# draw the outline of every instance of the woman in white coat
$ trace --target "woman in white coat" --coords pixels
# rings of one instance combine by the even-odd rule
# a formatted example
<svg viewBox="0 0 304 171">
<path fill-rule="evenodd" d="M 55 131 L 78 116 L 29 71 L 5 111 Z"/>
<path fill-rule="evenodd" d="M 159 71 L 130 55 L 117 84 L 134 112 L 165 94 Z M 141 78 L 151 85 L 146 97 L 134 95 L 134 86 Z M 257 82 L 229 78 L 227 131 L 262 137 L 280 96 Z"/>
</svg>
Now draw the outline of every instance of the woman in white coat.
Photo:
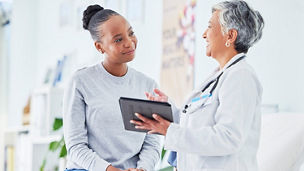
<svg viewBox="0 0 304 171">
<path fill-rule="evenodd" d="M 212 16 L 209 22 L 209 25 L 202 37 L 207 41 L 206 55 L 212 57 L 219 63 L 219 67 L 197 88 L 191 93 L 189 98 L 186 100 L 185 107 L 174 113 L 175 119 L 179 121 L 178 123 L 171 123 L 155 113 L 153 116 L 155 120 L 148 119 L 139 114 L 135 114 L 141 121 L 130 120 L 139 129 L 151 130 L 149 133 L 159 133 L 165 136 L 165 148 L 173 151 L 177 151 L 177 170 L 182 171 L 258 171 L 256 155 L 258 147 L 260 133 L 261 115 L 261 104 L 262 88 L 258 79 L 253 69 L 246 61 L 246 54 L 249 48 L 261 38 L 264 22 L 259 12 L 250 8 L 246 2 L 238 0 L 233 1 L 227 1 L 216 4 L 212 9 Z M 168 101 L 168 97 L 158 89 L 154 91 L 159 96 L 146 95 L 150 100 L 163 101 Z"/>
</svg>

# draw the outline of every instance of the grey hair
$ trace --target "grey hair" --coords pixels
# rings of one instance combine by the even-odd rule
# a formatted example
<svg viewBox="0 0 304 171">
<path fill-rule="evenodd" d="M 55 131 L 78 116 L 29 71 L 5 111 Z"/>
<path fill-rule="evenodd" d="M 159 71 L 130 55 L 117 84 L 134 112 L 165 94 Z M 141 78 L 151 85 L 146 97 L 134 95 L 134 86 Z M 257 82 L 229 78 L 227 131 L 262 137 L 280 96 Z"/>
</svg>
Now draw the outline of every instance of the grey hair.
<svg viewBox="0 0 304 171">
<path fill-rule="evenodd" d="M 264 27 L 264 21 L 262 17 L 258 11 L 252 9 L 245 1 L 241 0 L 233 0 L 231 1 L 224 1 L 217 4 L 212 7 L 212 13 L 219 10 L 219 22 L 221 26 L 222 32 L 223 34 L 228 33 L 229 30 L 234 29 L 236 30 L 238 34 L 234 45 L 237 52 L 242 53 L 247 53 L 249 48 L 256 42 L 261 39 L 262 35 L 262 31 Z"/>
</svg>

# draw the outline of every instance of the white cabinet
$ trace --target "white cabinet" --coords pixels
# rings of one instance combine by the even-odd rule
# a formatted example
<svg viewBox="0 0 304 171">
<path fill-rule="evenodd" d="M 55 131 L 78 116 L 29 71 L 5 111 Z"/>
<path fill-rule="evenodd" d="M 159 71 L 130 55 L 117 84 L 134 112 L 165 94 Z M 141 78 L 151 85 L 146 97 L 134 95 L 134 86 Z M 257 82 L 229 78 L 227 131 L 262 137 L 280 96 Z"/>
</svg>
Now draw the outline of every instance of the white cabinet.
<svg viewBox="0 0 304 171">
<path fill-rule="evenodd" d="M 31 100 L 31 122 L 30 120 L 31 126 L 31 133 L 36 136 L 47 136 L 53 134 L 52 128 L 53 122 L 55 118 L 62 118 L 62 110 L 63 92 L 63 88 L 45 87 L 44 88 L 38 89 L 33 92 Z"/>
<path fill-rule="evenodd" d="M 53 141 L 59 141 L 62 137 L 63 134 L 61 130 L 54 132 L 52 129 L 55 118 L 62 118 L 62 112 L 63 90 L 62 88 L 52 87 L 44 87 L 34 91 L 32 95 L 31 102 L 30 125 L 25 126 L 21 126 L 17 128 L 7 128 L 4 132 L 4 147 L 0 147 L 6 149 L 7 153 L 5 158 L 6 158 L 5 162 L 3 164 L 7 166 L 9 164 L 14 166 L 13 171 L 40 171 L 40 168 L 45 157 L 46 157 L 47 163 L 46 161 L 45 171 L 53 171 L 58 170 L 59 164 L 60 163 L 59 156 L 59 152 L 52 152 L 48 150 L 49 143 Z M 14 160 L 8 159 L 7 156 L 13 156 Z M 13 154 L 7 154 L 13 152 Z"/>
</svg>

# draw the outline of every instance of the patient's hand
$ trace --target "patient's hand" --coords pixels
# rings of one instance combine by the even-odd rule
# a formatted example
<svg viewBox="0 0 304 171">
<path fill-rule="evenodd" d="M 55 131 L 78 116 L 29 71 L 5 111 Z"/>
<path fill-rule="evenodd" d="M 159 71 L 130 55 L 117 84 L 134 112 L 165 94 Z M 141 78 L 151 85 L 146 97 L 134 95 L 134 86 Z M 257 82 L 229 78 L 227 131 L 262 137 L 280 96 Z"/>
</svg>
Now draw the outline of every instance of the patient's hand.
<svg viewBox="0 0 304 171">
<path fill-rule="evenodd" d="M 111 165 L 109 165 L 106 170 L 107 171 L 122 171 L 120 169 L 116 168 Z"/>
<path fill-rule="evenodd" d="M 166 96 L 163 92 L 158 89 L 154 89 L 155 94 L 157 94 L 157 96 L 152 95 L 151 93 L 145 92 L 145 94 L 148 99 L 149 100 L 163 102 L 167 102 L 168 100 L 168 96 Z"/>
</svg>

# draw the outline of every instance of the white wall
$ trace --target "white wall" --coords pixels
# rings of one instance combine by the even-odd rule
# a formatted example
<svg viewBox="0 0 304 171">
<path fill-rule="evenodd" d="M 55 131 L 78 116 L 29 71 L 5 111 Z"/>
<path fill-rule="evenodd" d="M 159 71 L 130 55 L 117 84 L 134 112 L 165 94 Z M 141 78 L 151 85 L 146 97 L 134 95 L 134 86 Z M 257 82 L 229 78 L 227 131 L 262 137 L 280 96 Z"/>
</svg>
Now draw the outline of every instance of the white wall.
<svg viewBox="0 0 304 171">
<path fill-rule="evenodd" d="M 7 110 L 7 70 L 8 66 L 7 68 L 8 61 L 7 56 L 8 51 L 7 50 L 8 47 L 6 42 L 8 41 L 7 30 L 8 32 L 7 27 L 1 27 L 0 25 L 0 115 L 2 115 L 6 114 Z M 0 22 L 1 20 L 1 15 L 0 17 Z"/>
<path fill-rule="evenodd" d="M 255 69 L 264 88 L 263 101 L 264 104 L 279 104 L 280 110 L 285 111 L 304 112 L 304 107 L 303 103 L 304 95 L 304 78 L 301 73 L 304 73 L 304 67 L 300 66 L 304 64 L 304 56 L 302 52 L 304 36 L 304 23 L 303 21 L 304 15 L 303 11 L 304 7 L 304 1 L 298 0 L 287 1 L 281 0 L 270 0 L 266 1 L 258 0 L 248 2 L 253 8 L 259 10 L 265 21 L 265 26 L 262 39 L 248 51 L 247 60 Z M 207 24 L 211 15 L 211 6 L 217 2 L 220 2 L 217 0 L 199 0 L 197 8 L 197 21 L 196 25 L 197 35 L 196 55 L 195 78 L 195 85 L 198 85 L 216 65 L 213 60 L 205 56 L 205 42 L 201 36 L 207 27 Z"/>
<path fill-rule="evenodd" d="M 37 7 L 36 6 L 37 0 L 15 0 L 12 4 L 11 31 L 10 52 L 8 72 L 9 75 L 8 82 L 8 124 L 9 127 L 18 126 L 21 124 L 21 119 L 23 108 L 26 104 L 27 100 L 31 90 L 34 86 L 35 77 L 33 76 L 37 64 L 36 59 L 36 27 L 35 23 L 36 11 Z"/>
<path fill-rule="evenodd" d="M 82 13 L 89 4 L 96 4 L 104 5 L 104 0 L 92 0 L 88 1 L 78 0 L 60 0 L 56 1 L 38 0 L 15 0 L 13 3 L 13 10 L 11 30 L 12 34 L 11 41 L 11 52 L 9 70 L 9 107 L 8 126 L 16 126 L 21 125 L 22 110 L 26 103 L 28 97 L 34 89 L 42 85 L 47 69 L 56 65 L 58 59 L 61 59 L 64 55 L 68 55 L 67 67 L 67 73 L 63 79 L 66 82 L 71 73 L 77 69 L 89 65 L 94 64 L 101 61 L 103 57 L 96 49 L 88 31 L 82 29 Z M 145 1 L 145 6 L 144 19 L 143 23 L 130 21 L 138 38 L 138 47 L 135 60 L 130 65 L 148 75 L 158 81 L 159 77 L 161 53 L 161 37 L 162 29 L 161 25 L 162 7 L 162 0 L 156 0 L 154 1 Z M 69 23 L 64 26 L 60 26 L 60 10 L 62 7 L 66 11 L 72 11 L 67 16 Z M 126 16 L 126 2 L 122 1 L 120 12 L 122 15 Z"/>
<path fill-rule="evenodd" d="M 82 66 L 93 64 L 102 60 L 102 55 L 98 53 L 94 46 L 93 42 L 88 31 L 84 30 L 82 27 L 82 20 L 81 22 L 82 13 L 88 5 L 97 3 L 104 6 L 104 2 L 101 0 L 86 2 L 79 0 L 70 1 L 71 10 L 76 10 L 80 7 L 81 15 L 77 16 L 76 15 L 71 17 L 72 20 L 70 25 L 62 28 L 58 24 L 60 19 L 58 12 L 50 13 L 45 13 L 42 11 L 58 11 L 62 2 L 69 2 L 69 0 L 61 0 L 56 2 L 43 0 L 39 4 L 38 8 L 37 41 L 38 42 L 37 51 L 38 60 L 37 61 L 38 67 L 37 78 L 39 78 L 37 85 L 41 84 L 44 75 L 47 67 L 55 64 L 57 59 L 61 58 L 65 54 L 70 55 L 74 62 L 69 64 L 73 65 L 73 70 Z M 130 21 L 130 23 L 134 29 L 136 35 L 138 39 L 138 48 L 136 52 L 136 57 L 134 61 L 129 64 L 142 72 L 159 81 L 159 76 L 161 53 L 161 35 L 162 31 L 161 25 L 162 20 L 160 20 L 162 15 L 161 10 L 162 4 L 162 0 L 156 0 L 154 1 L 145 1 L 145 10 L 143 23 Z M 126 17 L 126 3 L 122 1 L 120 13 Z"/>
<path fill-rule="evenodd" d="M 144 15 L 145 21 L 141 24 L 137 24 L 130 22 L 133 27 L 134 27 L 135 33 L 138 39 L 138 47 L 136 53 L 136 59 L 132 62 L 131 66 L 144 73 L 150 77 L 154 79 L 159 83 L 160 79 L 161 56 L 162 54 L 162 12 L 163 0 L 155 0 L 151 1 L 147 0 L 145 2 L 145 11 Z"/>
<path fill-rule="evenodd" d="M 7 57 L 8 49 L 8 44 L 7 44 L 9 36 L 8 30 L 8 26 L 4 27 L 0 27 L 0 161 L 4 161 L 4 130 L 6 123 L 5 123 L 7 112 L 7 90 L 8 86 L 7 81 L 7 71 L 8 65 L 7 67 L 8 61 Z M 1 165 L 0 163 L 0 170 L 4 170 L 2 163 Z M 1 15 L 0 17 L 0 21 L 2 21 Z"/>
<path fill-rule="evenodd" d="M 81 29 L 81 15 L 77 14 L 76 10 L 83 11 L 88 4 L 98 3 L 104 5 L 102 0 L 92 0 L 88 1 L 76 0 L 60 0 L 56 1 L 38 0 L 14 0 L 13 5 L 11 51 L 9 74 L 9 123 L 21 123 L 21 116 L 22 110 L 32 89 L 41 85 L 47 68 L 56 65 L 56 61 L 66 54 L 70 57 L 69 66 L 69 73 L 82 66 L 92 64 L 102 60 L 102 56 L 96 51 L 88 31 Z M 251 48 L 248 54 L 248 60 L 256 70 L 264 88 L 263 104 L 279 104 L 281 110 L 304 112 L 304 106 L 301 99 L 304 99 L 304 77 L 299 73 L 304 73 L 304 68 L 300 66 L 304 61 L 301 51 L 302 46 L 304 24 L 300 18 L 304 18 L 304 14 L 300 11 L 304 8 L 304 2 L 300 0 L 285 1 L 281 0 L 272 0 L 266 1 L 257 0 L 248 2 L 255 8 L 260 11 L 265 20 L 264 34 L 261 41 Z M 161 47 L 162 43 L 161 37 L 162 33 L 162 0 L 151 1 L 145 0 L 145 18 L 143 23 L 129 21 L 134 28 L 139 41 L 135 60 L 130 65 L 138 70 L 143 72 L 159 82 L 160 66 L 162 51 Z M 205 56 L 205 42 L 201 36 L 206 28 L 211 12 L 211 6 L 219 0 L 198 0 L 196 23 L 195 27 L 197 32 L 195 75 L 195 86 L 203 81 L 207 76 L 217 65 L 215 61 Z M 60 15 L 58 14 L 63 3 L 68 3 L 70 10 L 74 11 L 70 17 L 71 21 L 68 26 L 61 27 L 59 23 Z M 126 15 L 126 10 L 121 10 L 122 15 Z M 123 1 L 122 9 L 127 3 Z"/>
</svg>

